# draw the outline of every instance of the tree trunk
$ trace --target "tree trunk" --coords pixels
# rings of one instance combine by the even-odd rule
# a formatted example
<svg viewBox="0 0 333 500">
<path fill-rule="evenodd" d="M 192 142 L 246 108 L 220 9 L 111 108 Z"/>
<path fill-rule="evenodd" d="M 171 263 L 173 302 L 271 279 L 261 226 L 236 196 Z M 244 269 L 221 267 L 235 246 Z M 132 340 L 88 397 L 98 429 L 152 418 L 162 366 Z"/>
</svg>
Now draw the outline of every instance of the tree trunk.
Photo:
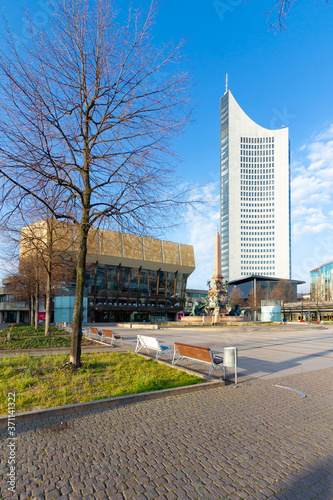
<svg viewBox="0 0 333 500">
<path fill-rule="evenodd" d="M 33 291 L 30 295 L 30 324 L 33 325 L 34 325 L 34 296 Z"/>
<path fill-rule="evenodd" d="M 45 318 L 45 336 L 48 337 L 51 335 L 51 282 L 52 278 L 51 273 L 51 264 L 50 259 L 47 266 L 47 274 L 46 293 L 46 297 Z"/>
<path fill-rule="evenodd" d="M 35 297 L 35 322 L 34 320 L 35 326 L 35 330 L 39 329 L 38 328 L 38 321 L 39 303 L 39 286 L 37 282 L 36 286 Z"/>
<path fill-rule="evenodd" d="M 70 363 L 72 363 L 74 367 L 78 368 L 81 364 L 81 348 L 82 332 L 83 310 L 84 289 L 85 281 L 86 256 L 87 254 L 87 238 L 89 230 L 88 224 L 83 222 L 84 220 L 84 215 L 80 227 L 79 246 L 77 254 L 76 281 L 75 299 L 72 323 L 70 357 Z M 88 218 L 86 214 L 85 221 Z"/>
</svg>

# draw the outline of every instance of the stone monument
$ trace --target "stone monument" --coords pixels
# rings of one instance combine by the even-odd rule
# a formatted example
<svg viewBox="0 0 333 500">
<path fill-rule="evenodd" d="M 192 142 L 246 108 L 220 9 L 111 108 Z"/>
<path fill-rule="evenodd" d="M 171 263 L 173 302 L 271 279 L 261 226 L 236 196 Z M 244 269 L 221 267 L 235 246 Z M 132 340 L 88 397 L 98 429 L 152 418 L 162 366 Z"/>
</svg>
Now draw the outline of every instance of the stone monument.
<svg viewBox="0 0 333 500">
<path fill-rule="evenodd" d="M 210 312 L 210 315 L 214 316 L 214 322 L 216 323 L 220 321 L 220 316 L 227 314 L 226 304 L 227 296 L 227 290 L 225 289 L 224 280 L 221 269 L 221 252 L 220 235 L 218 229 L 217 231 L 215 241 L 214 273 L 212 277 L 212 286 L 210 286 L 210 282 L 208 282 L 210 287 L 209 292 L 208 291 L 209 296 L 207 308 Z"/>
</svg>

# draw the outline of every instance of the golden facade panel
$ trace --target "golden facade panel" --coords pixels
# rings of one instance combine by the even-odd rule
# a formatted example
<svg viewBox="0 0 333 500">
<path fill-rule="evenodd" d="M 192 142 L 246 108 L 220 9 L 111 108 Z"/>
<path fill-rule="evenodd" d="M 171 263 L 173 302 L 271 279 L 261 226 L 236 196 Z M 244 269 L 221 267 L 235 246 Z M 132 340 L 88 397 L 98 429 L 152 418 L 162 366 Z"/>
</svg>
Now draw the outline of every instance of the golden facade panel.
<svg viewBox="0 0 333 500">
<path fill-rule="evenodd" d="M 142 240 L 141 236 L 133 235 L 124 233 L 122 236 L 123 244 L 123 257 L 129 259 L 143 260 Z"/>
<path fill-rule="evenodd" d="M 181 265 L 184 266 L 195 267 L 194 251 L 193 246 L 190 245 L 180 244 Z"/>
<path fill-rule="evenodd" d="M 100 255 L 105 256 L 122 257 L 122 246 L 121 233 L 114 231 L 104 229 L 100 229 L 99 231 L 100 251 Z"/>
<path fill-rule="evenodd" d="M 156 239 L 145 237 L 143 239 L 144 259 L 145 261 L 154 262 L 162 262 L 162 254 L 161 241 Z"/>
<path fill-rule="evenodd" d="M 169 264 L 180 265 L 179 252 L 179 248 L 177 243 L 166 241 L 162 241 L 163 257 L 163 263 Z"/>
</svg>

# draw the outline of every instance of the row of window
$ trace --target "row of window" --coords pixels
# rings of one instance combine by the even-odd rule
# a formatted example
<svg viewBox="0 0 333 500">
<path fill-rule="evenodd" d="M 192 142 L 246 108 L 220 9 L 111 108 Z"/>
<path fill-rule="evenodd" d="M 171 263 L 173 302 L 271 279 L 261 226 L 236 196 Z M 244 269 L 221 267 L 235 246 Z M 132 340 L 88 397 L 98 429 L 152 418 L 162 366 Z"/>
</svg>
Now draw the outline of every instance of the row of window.
<svg viewBox="0 0 333 500">
<path fill-rule="evenodd" d="M 270 201 L 272 198 L 274 201 L 274 197 L 271 198 L 268 194 L 268 191 L 267 193 L 265 192 L 261 193 L 260 191 L 260 193 L 258 196 L 254 198 L 248 197 L 244 197 L 245 193 L 244 194 L 241 198 L 241 201 Z M 248 192 L 247 195 L 248 196 Z"/>
<path fill-rule="evenodd" d="M 242 241 L 247 241 L 247 243 L 241 243 L 241 246 L 261 247 L 265 246 L 270 246 L 274 247 L 275 245 L 275 243 L 269 243 L 263 242 L 265 243 L 259 243 L 260 240 L 260 242 L 264 241 L 263 238 L 253 238 L 255 239 L 249 238 L 251 239 L 245 238 L 241 238 Z M 248 241 L 255 241 L 255 243 L 248 243 Z"/>
<path fill-rule="evenodd" d="M 244 169 L 244 173 L 242 170 L 240 177 L 241 179 L 250 180 L 270 179 L 274 179 L 274 170 L 267 168 L 269 169 L 264 169 L 253 173 L 252 169 L 248 171 Z M 222 182 L 227 182 L 227 180 L 226 180 Z"/>
<path fill-rule="evenodd" d="M 275 270 L 275 266 L 261 266 L 257 265 L 255 266 L 241 266 L 241 269 L 256 270 L 261 270 L 266 269 Z M 254 265 L 254 262 L 253 263 Z"/>
<path fill-rule="evenodd" d="M 244 254 L 241 255 L 241 259 L 247 259 L 253 260 L 255 257 L 256 255 L 256 259 L 258 262 L 258 258 L 262 264 L 265 264 L 267 262 L 262 262 L 263 258 L 265 260 L 267 260 L 268 258 L 269 262 L 272 262 L 272 258 L 274 263 L 275 256 L 274 254 L 272 255 L 268 255 L 262 254 L 264 255 L 258 255 L 256 251 L 255 255 L 251 255 L 250 252 L 248 255 Z M 243 264 L 244 264 L 243 260 L 242 263 Z M 268 265 L 268 262 L 267 263 Z"/>
<path fill-rule="evenodd" d="M 274 157 L 260 158 L 251 157 L 249 158 L 242 157 L 240 165 L 240 168 L 257 168 L 257 169 L 266 167 L 273 168 L 274 168 Z"/>
<path fill-rule="evenodd" d="M 268 238 L 257 238 L 251 237 L 249 238 L 241 237 L 241 240 L 244 241 L 274 241 L 275 238 L 274 237 Z M 272 243 L 272 246 L 274 246 L 274 243 Z M 241 234 L 243 234 L 242 232 Z M 259 243 L 258 244 L 259 246 Z M 268 246 L 268 243 L 267 244 Z"/>
<path fill-rule="evenodd" d="M 273 145 L 274 141 L 274 137 L 259 137 L 261 138 L 255 137 L 241 137 L 240 140 L 241 143 L 250 144 L 261 144 L 265 143 L 267 144 L 272 143 Z"/>
<path fill-rule="evenodd" d="M 253 228 L 244 228 L 248 230 L 249 231 L 241 231 L 241 235 L 254 235 L 261 236 L 274 235 L 274 231 L 268 232 L 270 231 L 265 231 L 258 233 L 260 232 L 247 232 L 250 231 L 252 229 L 253 231 Z"/>
<path fill-rule="evenodd" d="M 274 162 L 274 150 L 269 149 L 265 150 L 250 150 L 242 149 L 240 150 L 241 162 L 251 161 L 250 160 L 250 158 L 248 159 L 245 157 L 265 157 L 261 159 L 264 161 L 268 161 L 268 157 L 269 158 L 273 158 L 272 162 L 273 160 Z"/>
<path fill-rule="evenodd" d="M 264 248 L 258 249 L 260 248 L 243 248 L 242 247 L 241 252 L 245 252 L 241 254 L 241 258 L 248 258 L 247 255 L 251 255 L 253 253 L 259 257 L 257 258 L 275 258 L 274 249 Z M 269 255 L 270 251 L 273 254 Z"/>
<path fill-rule="evenodd" d="M 248 185 L 244 183 L 240 186 L 241 190 L 241 192 L 244 191 L 253 191 L 259 195 L 259 191 L 274 191 L 274 180 L 272 180 L 272 184 L 266 184 L 267 181 L 265 181 L 264 180 L 262 185 L 259 184 L 260 181 L 250 181 L 251 182 L 258 182 L 257 184 L 252 185 L 248 184 Z M 251 194 L 251 196 L 255 196 L 255 194 Z M 250 182 L 249 181 L 247 181 L 244 182 Z"/>
<path fill-rule="evenodd" d="M 275 265 L 271 266 L 267 265 L 268 264 L 274 264 L 274 262 L 264 261 L 266 262 L 260 261 L 247 261 L 243 261 L 242 259 L 241 264 L 254 264 L 257 266 L 256 269 L 275 269 Z M 249 267 L 243 266 L 241 266 L 241 269 L 249 269 Z M 264 266 L 263 266 L 258 264 L 264 264 Z"/>
<path fill-rule="evenodd" d="M 241 154 L 246 152 L 246 154 L 251 155 L 268 154 L 274 154 L 274 144 L 260 145 L 250 145 L 240 143 L 240 150 Z"/>
<path fill-rule="evenodd" d="M 256 213 L 255 214 L 251 213 L 241 213 L 241 217 L 252 218 L 257 218 L 255 219 L 264 218 L 270 218 L 270 217 L 274 218 L 275 214 L 273 213 L 274 209 L 271 211 L 271 209 L 269 209 L 270 214 L 269 212 L 268 214 L 268 209 L 264 209 L 259 211 L 262 213 Z M 248 209 L 241 209 L 241 212 L 254 212 L 254 211 L 254 210 Z M 256 209 L 255 212 L 258 212 L 257 211 Z"/>
<path fill-rule="evenodd" d="M 241 203 L 241 206 L 247 207 L 249 206 L 256 207 L 258 206 L 263 207 L 274 206 L 274 203 L 259 203 L 257 204 Z M 266 209 L 262 211 L 267 211 L 267 209 Z M 272 209 L 272 213 L 273 211 L 274 213 L 274 209 Z M 271 209 L 269 210 L 270 212 L 271 210 Z M 254 211 L 256 210 L 251 210 Z M 249 211 L 251 211 L 250 209 Z"/>
<path fill-rule="evenodd" d="M 255 273 L 256 274 L 260 275 L 261 276 L 275 276 L 275 272 L 264 272 L 266 273 L 258 271 L 259 272 Z M 253 275 L 254 273 L 253 273 L 241 272 L 241 276 L 244 276 Z"/>
<path fill-rule="evenodd" d="M 254 230 L 263 231 L 274 230 L 274 225 L 268 226 L 256 226 L 253 224 L 249 222 L 246 226 L 241 226 L 241 229 L 246 230 Z M 241 221 L 242 224 L 244 224 L 249 221 Z M 264 234 L 266 234 L 265 232 Z"/>
</svg>

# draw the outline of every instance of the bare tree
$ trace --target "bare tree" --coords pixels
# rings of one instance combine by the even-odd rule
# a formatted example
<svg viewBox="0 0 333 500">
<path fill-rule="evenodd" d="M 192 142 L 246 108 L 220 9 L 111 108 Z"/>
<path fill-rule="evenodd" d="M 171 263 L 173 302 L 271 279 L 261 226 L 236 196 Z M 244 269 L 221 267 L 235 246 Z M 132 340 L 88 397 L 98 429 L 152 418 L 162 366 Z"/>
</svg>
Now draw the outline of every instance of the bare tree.
<svg viewBox="0 0 333 500">
<path fill-rule="evenodd" d="M 229 297 L 230 299 L 230 304 L 233 308 L 237 304 L 239 304 L 241 306 L 245 305 L 244 304 L 244 300 L 242 292 L 239 287 L 235 286 L 232 290 Z"/>
<path fill-rule="evenodd" d="M 35 320 L 36 302 L 38 301 L 36 294 L 37 285 L 36 280 L 36 271 L 38 264 L 35 259 L 31 257 L 30 259 L 27 258 L 21 261 L 18 272 L 8 274 L 6 285 L 12 295 L 18 300 L 23 300 L 29 304 L 30 320 L 31 325 L 35 325 Z"/>
<path fill-rule="evenodd" d="M 21 237 L 20 268 L 25 260 L 38 263 L 38 267 L 36 267 L 36 272 L 39 277 L 37 283 L 43 282 L 45 293 L 45 336 L 51 336 L 51 318 L 52 290 L 60 285 L 64 281 L 64 277 L 73 277 L 72 246 L 72 228 L 51 217 L 26 226 L 22 228 Z M 70 233 L 70 237 L 67 237 L 66 230 Z M 44 278 L 42 282 L 41 276 Z"/>
<path fill-rule="evenodd" d="M 1 225 L 7 240 L 16 251 L 13 256 L 9 251 L 8 260 L 17 259 L 17 248 L 20 248 L 18 268 L 18 272 L 10 275 L 11 282 L 15 285 L 15 296 L 27 291 L 33 286 L 34 305 L 35 315 L 34 323 L 37 330 L 38 324 L 39 297 L 45 294 L 45 336 L 51 336 L 52 291 L 63 281 L 65 275 L 73 279 L 73 262 L 72 247 L 73 243 L 72 230 L 72 224 L 68 225 L 62 221 L 56 220 L 45 207 L 32 198 L 29 204 L 25 203 L 25 210 L 20 210 L 20 205 L 15 211 L 15 215 L 10 217 L 6 224 Z M 53 211 L 56 211 L 57 200 L 54 200 Z M 51 200 L 46 193 L 40 193 L 47 199 Z M 22 284 L 22 292 L 19 285 Z"/>
<path fill-rule="evenodd" d="M 317 282 L 315 286 L 312 288 L 311 293 L 311 299 L 315 304 L 316 305 L 317 321 L 320 321 L 320 305 L 324 300 L 324 296 L 321 289 L 320 283 Z M 310 310 L 309 313 L 310 315 Z"/>
<path fill-rule="evenodd" d="M 174 157 L 171 153 L 170 140 L 182 130 L 188 119 L 188 76 L 178 69 L 182 42 L 179 46 L 167 45 L 157 49 L 152 44 L 151 27 L 155 17 L 155 7 L 153 3 L 147 15 L 130 11 L 125 25 L 119 25 L 115 4 L 109 0 L 97 0 L 93 6 L 86 0 L 55 0 L 47 31 L 36 32 L 30 23 L 30 39 L 19 54 L 8 26 L 6 25 L 6 43 L 0 53 L 1 94 L 0 147 L 0 175 L 2 183 L 2 208 L 14 190 L 20 207 L 32 196 L 48 209 L 54 218 L 72 222 L 78 230 L 78 240 L 75 301 L 70 356 L 70 361 L 77 368 L 80 364 L 83 309 L 83 299 L 88 235 L 91 227 L 111 221 L 116 228 L 134 232 L 151 231 L 165 222 L 165 216 L 184 198 L 175 191 Z M 52 194 L 51 199 L 40 196 L 42 190 Z M 7 215 L 15 208 L 11 203 Z M 58 199 L 56 211 L 53 202 Z"/>
<path fill-rule="evenodd" d="M 295 298 L 295 292 L 292 284 L 290 281 L 281 279 L 276 285 L 275 285 L 271 293 L 271 298 L 274 299 L 281 300 L 283 312 L 283 313 L 285 317 L 285 303 L 294 301 L 297 297 L 297 293 Z"/>
<path fill-rule="evenodd" d="M 265 290 L 261 286 L 257 284 L 255 289 L 253 288 L 249 294 L 248 297 L 247 301 L 247 305 L 252 313 L 254 313 L 254 318 L 256 321 L 258 311 L 261 307 L 261 300 L 265 299 L 266 294 Z"/>
</svg>

